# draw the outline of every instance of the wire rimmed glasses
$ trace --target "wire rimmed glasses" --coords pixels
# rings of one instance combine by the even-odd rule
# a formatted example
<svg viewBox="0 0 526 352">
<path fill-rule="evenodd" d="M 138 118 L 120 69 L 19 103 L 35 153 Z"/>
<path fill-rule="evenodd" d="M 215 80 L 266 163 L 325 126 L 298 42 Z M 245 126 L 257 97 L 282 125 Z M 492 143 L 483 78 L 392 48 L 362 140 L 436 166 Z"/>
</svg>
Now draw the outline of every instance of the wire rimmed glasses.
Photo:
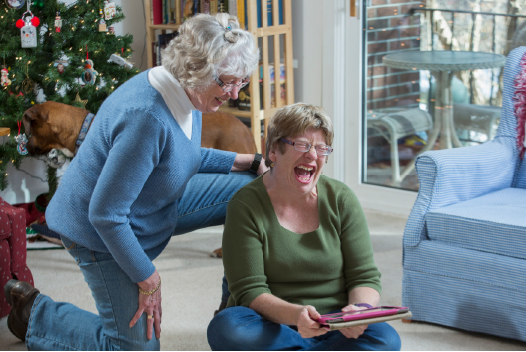
<svg viewBox="0 0 526 352">
<path fill-rule="evenodd" d="M 217 84 L 222 88 L 225 93 L 232 91 L 234 87 L 238 89 L 239 90 L 246 86 L 246 85 L 250 83 L 250 78 L 248 77 L 244 78 L 239 84 L 229 84 L 225 83 L 218 77 L 214 75 L 213 77 Z"/>
<path fill-rule="evenodd" d="M 309 152 L 312 147 L 314 147 L 317 154 L 321 156 L 326 156 L 332 153 L 333 149 L 333 148 L 327 145 L 323 144 L 321 144 L 314 146 L 308 142 L 300 141 L 293 142 L 284 138 L 279 139 L 283 142 L 293 146 L 294 149 L 299 152 L 303 152 L 305 153 Z"/>
</svg>

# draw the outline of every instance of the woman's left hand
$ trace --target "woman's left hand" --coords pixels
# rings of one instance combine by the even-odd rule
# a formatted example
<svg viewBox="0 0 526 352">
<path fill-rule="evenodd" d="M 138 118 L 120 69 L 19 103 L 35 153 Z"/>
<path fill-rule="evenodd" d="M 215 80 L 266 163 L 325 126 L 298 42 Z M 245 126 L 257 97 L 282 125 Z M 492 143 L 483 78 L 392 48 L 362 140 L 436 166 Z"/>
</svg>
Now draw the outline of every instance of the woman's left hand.
<svg viewBox="0 0 526 352">
<path fill-rule="evenodd" d="M 161 330 L 162 307 L 161 304 L 162 299 L 161 296 L 161 286 L 159 273 L 156 271 L 146 280 L 138 283 L 139 287 L 146 292 L 154 290 L 158 285 L 158 289 L 150 295 L 146 295 L 142 293 L 139 293 L 139 307 L 129 325 L 131 329 L 145 312 L 147 316 L 147 336 L 148 340 L 151 340 L 153 336 L 153 330 L 155 330 L 155 335 L 158 340 L 160 338 Z"/>
<path fill-rule="evenodd" d="M 346 337 L 355 339 L 362 335 L 366 329 L 367 329 L 368 325 L 361 325 L 338 330 Z M 357 307 L 351 304 L 343 308 L 342 311 L 345 312 L 359 310 L 368 309 L 364 307 Z"/>
</svg>

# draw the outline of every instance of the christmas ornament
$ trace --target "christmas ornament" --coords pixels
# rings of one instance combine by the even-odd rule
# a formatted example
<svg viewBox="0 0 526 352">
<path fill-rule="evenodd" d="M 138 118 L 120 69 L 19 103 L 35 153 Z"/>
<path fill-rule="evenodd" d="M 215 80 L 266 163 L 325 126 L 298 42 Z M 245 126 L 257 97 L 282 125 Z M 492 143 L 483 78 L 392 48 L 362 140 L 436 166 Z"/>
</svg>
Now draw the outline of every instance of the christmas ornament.
<svg viewBox="0 0 526 352">
<path fill-rule="evenodd" d="M 1 71 L 0 85 L 4 87 L 8 86 L 12 83 L 11 80 L 9 80 L 8 76 L 9 72 L 7 68 L 6 70 L 5 66 Z"/>
<path fill-rule="evenodd" d="M 78 91 L 75 99 L 73 102 L 79 104 L 77 105 L 82 105 L 82 106 L 85 110 L 86 105 L 88 101 L 86 98 L 86 100 L 82 100 L 80 97 Z"/>
<path fill-rule="evenodd" d="M 54 63 L 54 67 L 56 67 L 59 74 L 62 74 L 65 70 L 65 66 L 66 68 L 69 64 L 70 63 L 66 60 L 56 60 Z"/>
<path fill-rule="evenodd" d="M 121 55 L 116 54 L 112 54 L 110 57 L 109 61 L 110 61 L 119 65 L 120 66 L 124 66 L 127 68 L 133 68 L 133 64 L 129 62 L 125 59 L 120 56 Z"/>
<path fill-rule="evenodd" d="M 94 84 L 96 79 L 97 74 L 99 73 L 93 69 L 93 61 L 88 59 L 87 58 L 84 68 L 85 68 L 85 70 L 81 77 L 82 81 L 86 84 Z"/>
<path fill-rule="evenodd" d="M 115 3 L 111 2 L 108 2 L 107 0 L 105 1 L 104 2 L 104 12 L 105 18 L 106 20 L 113 19 L 116 13 L 116 8 Z"/>
<path fill-rule="evenodd" d="M 17 143 L 17 151 L 22 155 L 27 155 L 28 151 L 26 146 L 28 141 L 26 135 L 20 133 L 21 129 L 21 125 L 22 123 L 23 122 L 19 121 L 17 122 L 18 128 L 18 135 L 14 138 Z"/>
<path fill-rule="evenodd" d="M 104 19 L 104 16 L 102 12 L 102 9 L 99 9 L 99 13 L 101 17 L 101 18 L 99 22 L 99 32 L 107 32 L 107 28 L 106 23 Z"/>
<path fill-rule="evenodd" d="M 54 24 L 55 26 L 55 32 L 59 33 L 61 30 L 62 25 L 62 21 L 60 15 L 60 11 L 58 11 L 57 10 Z"/>
<path fill-rule="evenodd" d="M 115 30 L 113 26 L 109 26 L 111 27 L 108 27 L 108 34 L 111 34 L 115 35 Z"/>
<path fill-rule="evenodd" d="M 66 161 L 66 157 L 65 156 L 62 152 L 55 148 L 56 149 L 52 149 L 47 155 L 46 165 L 47 163 L 47 165 L 53 168 L 59 168 L 64 165 Z"/>
<path fill-rule="evenodd" d="M 18 9 L 22 8 L 25 3 L 25 0 L 5 0 L 6 5 L 10 8 L 14 9 Z"/>
<path fill-rule="evenodd" d="M 21 19 L 17 20 L 16 25 L 21 31 L 21 42 L 22 48 L 31 48 L 37 46 L 37 32 L 36 27 L 40 24 L 40 20 L 29 11 L 27 11 L 23 14 Z"/>
<path fill-rule="evenodd" d="M 26 77 L 22 83 L 22 91 L 26 94 L 28 94 L 33 91 L 34 86 L 34 82 L 33 81 L 28 75 L 28 69 L 29 61 L 26 65 Z"/>
</svg>

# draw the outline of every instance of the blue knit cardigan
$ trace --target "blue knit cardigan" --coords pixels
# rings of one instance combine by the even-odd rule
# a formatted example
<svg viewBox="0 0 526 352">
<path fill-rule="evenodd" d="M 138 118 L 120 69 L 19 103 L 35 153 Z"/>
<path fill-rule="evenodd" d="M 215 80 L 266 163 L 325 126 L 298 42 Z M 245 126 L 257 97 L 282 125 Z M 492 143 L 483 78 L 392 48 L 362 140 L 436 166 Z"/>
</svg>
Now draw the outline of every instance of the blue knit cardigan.
<svg viewBox="0 0 526 352">
<path fill-rule="evenodd" d="M 160 254 L 167 244 L 177 224 L 178 212 L 178 202 L 190 178 L 198 172 L 230 173 L 236 154 L 212 149 L 201 148 L 201 112 L 193 111 L 192 139 L 188 139 L 169 110 L 160 93 L 149 84 L 147 71 L 130 79 L 105 100 L 96 116 L 87 136 L 63 177 L 59 186 L 46 211 L 46 220 L 51 229 L 79 244 L 95 251 L 110 253 L 133 282 L 140 282 L 152 275 L 155 270 L 152 260 Z"/>
</svg>

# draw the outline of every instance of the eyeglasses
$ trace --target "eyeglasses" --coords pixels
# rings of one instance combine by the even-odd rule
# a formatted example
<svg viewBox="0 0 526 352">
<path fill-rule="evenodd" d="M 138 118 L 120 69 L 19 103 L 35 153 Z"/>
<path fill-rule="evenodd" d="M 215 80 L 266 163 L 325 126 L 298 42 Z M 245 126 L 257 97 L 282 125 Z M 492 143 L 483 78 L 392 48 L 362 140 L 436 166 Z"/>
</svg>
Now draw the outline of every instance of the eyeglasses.
<svg viewBox="0 0 526 352">
<path fill-rule="evenodd" d="M 317 154 L 322 156 L 326 156 L 332 153 L 333 149 L 333 148 L 327 145 L 323 144 L 318 145 L 314 146 L 310 143 L 301 141 L 293 142 L 283 138 L 279 139 L 283 142 L 293 146 L 294 149 L 299 152 L 303 152 L 306 153 L 310 151 L 312 147 L 314 147 L 316 151 Z"/>
<path fill-rule="evenodd" d="M 244 87 L 251 82 L 249 77 L 244 78 L 239 84 L 227 84 L 222 81 L 219 77 L 215 76 L 213 76 L 214 79 L 223 90 L 226 93 L 232 91 L 234 87 L 238 88 L 238 90 L 239 90 Z"/>
</svg>

